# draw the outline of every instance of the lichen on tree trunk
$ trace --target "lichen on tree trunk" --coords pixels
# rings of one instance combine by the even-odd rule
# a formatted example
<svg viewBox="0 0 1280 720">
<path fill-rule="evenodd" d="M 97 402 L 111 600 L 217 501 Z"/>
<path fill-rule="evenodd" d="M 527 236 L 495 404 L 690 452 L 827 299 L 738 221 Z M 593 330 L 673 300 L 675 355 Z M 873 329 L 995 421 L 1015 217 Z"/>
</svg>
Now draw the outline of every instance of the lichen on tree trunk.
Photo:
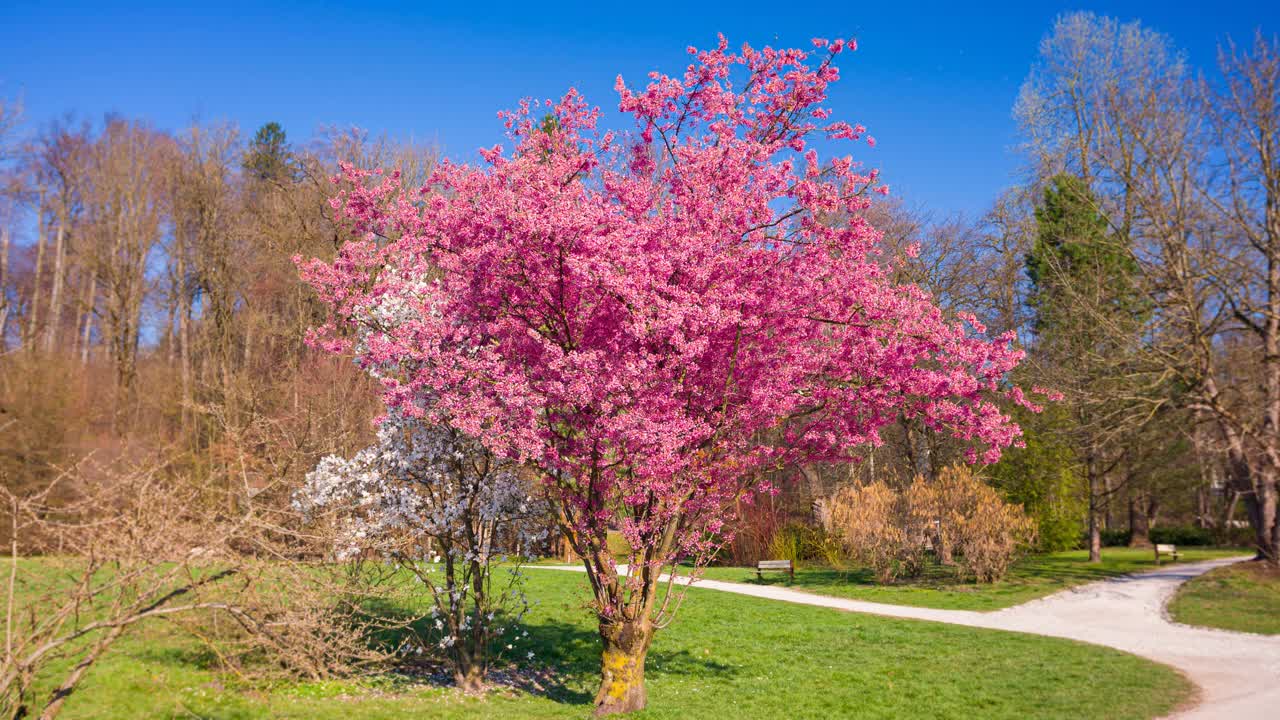
<svg viewBox="0 0 1280 720">
<path fill-rule="evenodd" d="M 647 703 L 647 695 L 644 676 L 644 666 L 654 629 L 648 620 L 621 623 L 601 621 L 600 632 L 603 644 L 601 685 L 595 700 L 595 717 L 632 712 L 644 709 Z"/>
</svg>

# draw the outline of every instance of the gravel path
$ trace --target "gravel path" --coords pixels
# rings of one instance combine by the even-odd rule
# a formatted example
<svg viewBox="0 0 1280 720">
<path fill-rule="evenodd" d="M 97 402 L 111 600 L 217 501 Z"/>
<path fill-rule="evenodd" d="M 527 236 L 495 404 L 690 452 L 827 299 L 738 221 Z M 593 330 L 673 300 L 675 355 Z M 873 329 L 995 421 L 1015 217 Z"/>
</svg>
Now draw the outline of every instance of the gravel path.
<svg viewBox="0 0 1280 720">
<path fill-rule="evenodd" d="M 1084 585 L 1014 607 L 989 613 L 912 607 L 823 596 L 789 588 L 699 579 L 697 587 L 787 602 L 881 615 L 1067 638 L 1123 650 L 1179 669 L 1201 689 L 1196 706 L 1171 716 L 1180 720 L 1275 720 L 1280 717 L 1280 638 L 1191 627 L 1171 622 L 1164 611 L 1165 605 L 1180 583 L 1241 558 L 1172 565 L 1145 573 L 1128 575 Z M 580 566 L 553 569 L 583 570 Z"/>
</svg>

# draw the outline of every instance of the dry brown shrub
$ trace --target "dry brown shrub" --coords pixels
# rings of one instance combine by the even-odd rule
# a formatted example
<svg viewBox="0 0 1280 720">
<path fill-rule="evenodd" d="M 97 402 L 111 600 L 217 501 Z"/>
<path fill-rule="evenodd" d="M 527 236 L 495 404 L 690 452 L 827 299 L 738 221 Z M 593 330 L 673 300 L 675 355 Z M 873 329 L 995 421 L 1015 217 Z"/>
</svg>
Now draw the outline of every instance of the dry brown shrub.
<svg viewBox="0 0 1280 720">
<path fill-rule="evenodd" d="M 919 475 L 906 491 L 906 503 L 914 522 L 928 530 L 940 559 L 950 561 L 953 552 L 959 556 L 959 565 L 979 582 L 992 582 L 1003 578 L 1018 551 L 1033 542 L 1036 527 L 1021 506 L 1007 502 L 968 467 L 955 465 L 942 470 L 934 481 L 928 481 Z"/>
<path fill-rule="evenodd" d="M 933 482 L 919 476 L 902 492 L 882 481 L 866 485 L 850 486 L 839 491 L 826 503 L 828 528 L 852 560 L 871 568 L 880 582 L 890 582 L 898 577 L 918 574 L 923 568 L 926 549 L 931 546 L 942 563 L 955 563 L 980 583 L 1001 580 L 1018 551 L 1034 541 L 1035 525 L 1019 505 L 1008 503 L 969 468 L 957 465 L 944 469 Z"/>
<path fill-rule="evenodd" d="M 827 517 L 831 532 L 835 535 L 851 559 L 872 569 L 880 583 L 887 583 L 902 575 L 916 574 L 922 566 L 923 546 L 900 493 L 883 481 L 869 484 L 850 486 L 838 491 L 827 504 Z"/>
<path fill-rule="evenodd" d="M 0 717 L 56 717 L 68 697 L 80 691 L 85 677 L 118 640 L 142 625 L 163 617 L 205 643 L 226 669 L 242 677 L 281 675 L 321 679 L 390 664 L 395 648 L 376 642 L 378 636 L 405 632 L 418 617 L 368 611 L 374 601 L 412 607 L 413 599 L 361 567 L 324 562 L 319 548 L 331 547 L 332 537 L 300 530 L 302 524 L 289 507 L 274 500 L 274 486 L 244 488 L 215 499 L 211 489 L 172 474 L 164 455 L 139 464 L 124 453 L 114 461 L 98 464 L 93 456 L 59 473 L 44 488 L 18 496 L 0 481 L 0 510 L 10 535 L 5 540 L 5 646 L 0 662 Z M 55 673 L 56 690 L 48 697 L 37 697 L 32 689 L 35 677 Z"/>
</svg>

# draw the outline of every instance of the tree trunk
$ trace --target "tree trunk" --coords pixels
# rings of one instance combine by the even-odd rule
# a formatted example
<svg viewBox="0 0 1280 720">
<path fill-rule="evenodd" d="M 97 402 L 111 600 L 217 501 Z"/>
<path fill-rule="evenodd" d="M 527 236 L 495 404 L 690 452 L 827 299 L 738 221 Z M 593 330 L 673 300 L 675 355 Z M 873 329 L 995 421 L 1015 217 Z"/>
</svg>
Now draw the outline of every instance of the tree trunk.
<svg viewBox="0 0 1280 720">
<path fill-rule="evenodd" d="M 1143 498 L 1136 496 L 1130 496 L 1129 503 L 1130 547 L 1150 547 L 1151 543 L 1149 535 L 1150 527 L 1148 512 Z"/>
<path fill-rule="evenodd" d="M 1265 398 L 1263 412 L 1262 443 L 1265 459 L 1265 469 L 1259 473 L 1258 484 L 1262 541 L 1259 546 L 1266 560 L 1273 568 L 1280 569 L 1280 527 L 1277 523 L 1278 474 L 1280 470 L 1280 160 L 1275 142 L 1280 136 L 1280 125 L 1276 119 L 1275 97 L 1278 89 L 1274 72 L 1274 54 L 1270 74 L 1252 87 L 1258 98 L 1254 104 L 1258 111 L 1257 138 L 1258 166 L 1265 191 L 1263 233 L 1267 266 L 1266 287 L 1266 311 L 1262 334 Z M 1265 72 L 1260 64 L 1258 78 Z M 1275 53 L 1274 40 L 1270 52 Z"/>
<path fill-rule="evenodd" d="M 1209 486 L 1203 484 L 1197 487 L 1196 493 L 1197 513 L 1197 527 L 1204 529 L 1213 527 L 1211 507 L 1210 504 Z"/>
<path fill-rule="evenodd" d="M 1199 469 L 1200 481 L 1196 491 L 1197 513 L 1197 525 L 1202 528 L 1213 528 L 1214 522 L 1212 506 L 1212 492 L 1218 488 L 1218 466 L 1217 457 L 1208 450 L 1208 443 L 1205 434 L 1203 411 L 1197 410 L 1195 416 L 1195 424 L 1192 436 L 1194 455 Z"/>
<path fill-rule="evenodd" d="M 1232 488 L 1226 488 L 1230 495 L 1230 499 L 1226 504 L 1222 516 L 1222 521 L 1220 525 L 1223 528 L 1229 528 L 1233 527 L 1235 512 L 1237 506 L 1240 498 L 1240 492 Z"/>
<path fill-rule="evenodd" d="M 1089 504 L 1088 510 L 1089 530 L 1089 563 L 1101 563 L 1101 549 L 1099 499 L 1099 484 L 1092 457 L 1086 461 L 1086 471 L 1088 484 Z"/>
<path fill-rule="evenodd" d="M 8 272 L 10 244 L 10 237 L 9 228 L 0 228 L 0 355 L 7 351 L 7 320 L 10 313 L 7 293 L 8 283 Z"/>
<path fill-rule="evenodd" d="M 468 630 L 455 627 L 456 641 L 451 650 L 452 669 L 456 687 L 468 694 L 478 694 L 484 690 L 487 671 L 485 634 L 486 629 L 482 619 L 477 616 Z M 474 584 L 479 585 L 484 582 L 481 576 Z M 478 607 L 484 606 L 483 600 L 478 600 Z"/>
<path fill-rule="evenodd" d="M 190 424 L 189 416 L 193 405 L 192 386 L 191 379 L 192 369 L 190 345 L 190 330 L 192 310 L 191 296 L 184 288 L 178 318 L 178 338 L 181 372 L 182 412 L 182 426 L 185 430 Z"/>
<path fill-rule="evenodd" d="M 166 312 L 166 321 L 164 331 L 161 341 L 161 345 L 165 351 L 165 355 L 166 365 L 171 368 L 173 367 L 177 358 L 176 345 L 175 339 L 176 335 L 177 313 L 176 300 L 170 298 L 167 303 Z"/>
<path fill-rule="evenodd" d="M 1274 542 L 1276 514 L 1276 502 L 1273 482 L 1269 483 L 1266 478 L 1259 478 L 1260 472 L 1251 462 L 1240 436 L 1231 426 L 1224 422 L 1220 424 L 1226 442 L 1229 481 L 1243 499 L 1250 524 L 1254 531 L 1257 559 L 1277 562 Z"/>
<path fill-rule="evenodd" d="M 1259 500 L 1257 504 L 1259 520 L 1258 525 L 1259 549 L 1263 559 L 1274 567 L 1280 568 L 1280 526 L 1277 522 L 1277 486 L 1273 471 L 1267 470 L 1260 473 L 1262 477 L 1258 485 Z"/>
<path fill-rule="evenodd" d="M 600 618 L 600 634 L 603 641 L 601 686 L 595 700 L 595 717 L 626 713 L 644 709 L 647 703 L 647 694 L 644 681 L 644 666 L 654 630 L 648 619 L 619 623 Z"/>
<path fill-rule="evenodd" d="M 50 301 L 50 319 L 47 326 L 45 338 L 45 353 L 53 353 L 61 332 L 62 300 L 62 290 L 64 283 L 64 262 L 66 253 L 65 244 L 65 222 L 60 220 L 55 236 L 54 263 Z"/>
<path fill-rule="evenodd" d="M 460 627 L 456 630 L 457 640 L 453 646 L 454 676 L 456 686 L 466 693 L 478 693 L 484 690 L 488 667 L 488 653 L 487 628 L 482 614 L 489 605 L 487 598 L 486 572 L 479 560 L 474 559 L 469 562 L 470 591 L 474 607 L 469 629 L 464 630 Z M 473 546 L 479 547 L 488 545 L 472 534 Z"/>
<path fill-rule="evenodd" d="M 1103 496 L 1100 500 L 1103 514 L 1103 523 L 1102 527 L 1110 532 L 1114 527 L 1113 509 L 1111 500 L 1114 493 L 1114 488 L 1112 479 L 1109 473 L 1102 476 L 1102 486 Z"/>
<path fill-rule="evenodd" d="M 470 694 L 479 694 L 485 689 L 485 674 L 477 664 L 460 664 L 454 671 L 455 686 L 465 693 Z"/>
<path fill-rule="evenodd" d="M 22 341 L 24 348 L 30 349 L 37 335 L 39 324 L 40 300 L 45 250 L 44 193 L 42 188 L 37 209 L 37 254 L 31 288 L 31 298 L 27 323 L 24 329 Z"/>
<path fill-rule="evenodd" d="M 90 274 L 88 288 L 87 288 L 80 349 L 82 365 L 87 365 L 91 347 L 94 308 L 96 299 L 97 276 L 95 272 Z"/>
</svg>

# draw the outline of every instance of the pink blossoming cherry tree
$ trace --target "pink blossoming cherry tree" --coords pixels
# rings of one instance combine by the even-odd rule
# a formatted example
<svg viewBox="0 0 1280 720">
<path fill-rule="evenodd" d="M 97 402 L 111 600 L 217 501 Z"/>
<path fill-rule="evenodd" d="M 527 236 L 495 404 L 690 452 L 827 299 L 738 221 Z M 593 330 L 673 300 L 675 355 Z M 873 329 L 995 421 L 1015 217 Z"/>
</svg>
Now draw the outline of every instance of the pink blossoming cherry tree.
<svg viewBox="0 0 1280 720">
<path fill-rule="evenodd" d="M 762 473 L 794 463 L 856 459 L 860 449 L 879 444 L 878 430 L 904 413 L 970 443 L 971 460 L 993 461 L 1021 432 L 996 402 L 1028 403 L 1005 379 L 1021 357 L 1008 335 L 989 340 L 974 317 L 948 318 L 921 288 L 891 282 L 892 266 L 864 213 L 880 184 L 848 155 L 820 158 L 813 141 L 832 147 L 868 138 L 863 127 L 836 120 L 822 104 L 839 71 L 832 62 L 850 44 L 815 39 L 814 50 L 743 47 L 734 53 L 722 37 L 717 48 L 698 52 L 680 78 L 653 73 L 644 89 L 617 80 L 619 111 L 631 121 L 623 131 L 600 128 L 601 114 L 572 89 L 561 100 L 501 113 L 514 147 L 483 150 L 483 166 L 442 162 L 423 188 L 403 188 L 397 173 L 347 169 L 353 187 L 333 201 L 354 232 L 332 263 L 304 262 L 304 275 L 332 309 L 332 320 L 312 333 L 312 342 L 343 353 L 356 329 L 363 341 L 357 361 L 382 366 L 386 402 L 403 416 L 442 417 L 498 454 L 537 469 L 555 502 L 561 529 L 583 561 L 592 587 L 604 653 L 596 714 L 633 711 L 645 706 L 644 663 L 655 630 L 670 622 L 680 598 L 659 575 L 680 561 L 700 566 L 722 541 L 736 500 L 767 490 Z M 409 312 L 396 323 L 380 327 L 369 310 L 390 298 Z M 623 573 L 606 543 L 609 528 L 619 529 L 631 548 Z"/>
</svg>

